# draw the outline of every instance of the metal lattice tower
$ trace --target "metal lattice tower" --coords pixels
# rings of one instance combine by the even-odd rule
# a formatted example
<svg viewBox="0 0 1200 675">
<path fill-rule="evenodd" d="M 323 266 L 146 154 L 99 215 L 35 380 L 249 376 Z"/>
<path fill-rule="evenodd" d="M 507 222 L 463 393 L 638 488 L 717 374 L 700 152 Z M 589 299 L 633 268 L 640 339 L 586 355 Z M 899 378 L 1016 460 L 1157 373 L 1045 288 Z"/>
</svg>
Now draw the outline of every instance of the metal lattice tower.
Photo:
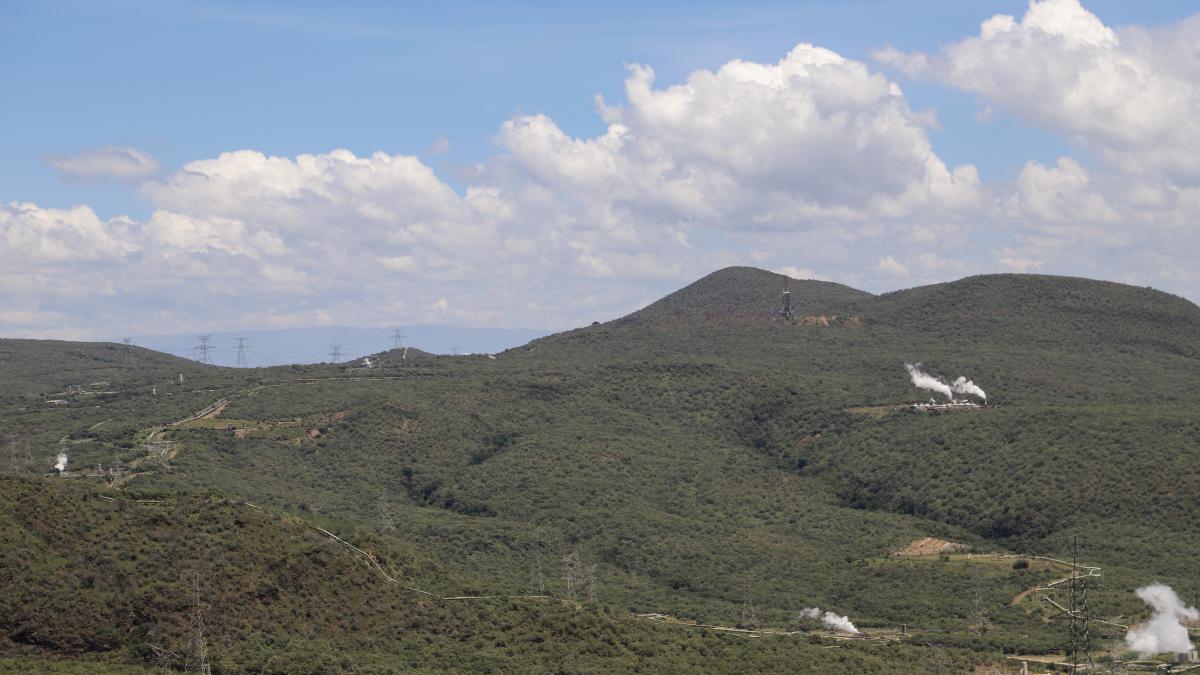
<svg viewBox="0 0 1200 675">
<path fill-rule="evenodd" d="M 200 344 L 195 347 L 198 361 L 205 364 L 210 364 L 210 355 L 213 349 L 211 344 L 212 338 L 211 334 L 196 336 Z"/>
<path fill-rule="evenodd" d="M 132 337 L 123 337 L 122 340 L 123 344 L 128 346 L 133 344 L 132 343 Z"/>
<path fill-rule="evenodd" d="M 984 589 L 984 577 L 983 568 L 977 565 L 971 569 L 971 582 L 973 598 L 972 622 L 972 628 L 978 635 L 986 631 L 990 623 L 987 613 Z"/>
<path fill-rule="evenodd" d="M 193 600 L 191 610 L 191 625 L 189 647 L 186 666 L 186 670 L 211 675 L 211 665 L 208 658 L 207 645 L 205 634 L 203 591 L 199 572 L 193 572 L 192 578 L 193 590 Z"/>
<path fill-rule="evenodd" d="M 756 628 L 758 624 L 757 614 L 753 602 L 752 584 L 753 580 L 752 576 L 748 574 L 744 580 L 744 597 L 740 624 L 746 628 Z"/>
<path fill-rule="evenodd" d="M 542 559 L 540 550 L 536 552 L 534 560 L 531 566 L 531 587 L 532 591 L 541 594 L 545 592 L 545 577 L 542 564 Z"/>
<path fill-rule="evenodd" d="M 395 527 L 390 503 L 386 489 L 381 492 L 377 506 L 378 514 L 378 522 L 379 530 L 383 532 L 390 532 L 394 531 Z"/>
<path fill-rule="evenodd" d="M 393 349 L 398 349 L 404 346 L 404 341 L 407 337 L 401 328 L 394 327 L 391 337 L 393 344 Z"/>
<path fill-rule="evenodd" d="M 587 567 L 586 572 L 586 580 L 587 596 L 588 602 L 593 604 L 597 603 L 598 599 L 596 585 L 597 569 L 598 565 L 592 565 Z"/>
<path fill-rule="evenodd" d="M 246 351 L 250 348 L 246 343 L 246 337 L 236 337 L 237 347 L 236 367 L 247 367 Z"/>
<path fill-rule="evenodd" d="M 546 578 L 543 570 L 542 555 L 543 546 L 541 525 L 535 528 L 534 535 L 536 542 L 535 556 L 531 566 L 531 587 L 534 592 L 541 594 L 545 593 L 545 588 Z"/>
<path fill-rule="evenodd" d="M 1095 672 L 1095 665 L 1091 653 L 1091 637 L 1090 626 L 1092 622 L 1112 623 L 1091 618 L 1088 600 L 1088 590 L 1094 587 L 1092 580 L 1101 576 L 1100 567 L 1080 565 L 1078 561 L 1078 536 L 1073 539 L 1071 562 L 1071 577 L 1054 582 L 1039 590 L 1048 593 L 1042 597 L 1059 611 L 1050 619 L 1066 621 L 1068 633 L 1065 648 L 1072 673 L 1082 672 L 1089 673 Z M 1067 596 L 1064 604 L 1050 597 L 1049 592 L 1065 592 Z"/>
<path fill-rule="evenodd" d="M 342 351 L 342 345 L 338 344 L 339 345 L 333 345 L 330 347 L 330 351 L 329 355 L 332 359 L 332 363 L 339 363 L 344 354 Z"/>
<path fill-rule="evenodd" d="M 928 646 L 932 649 L 932 671 L 933 675 L 947 675 L 950 671 L 950 665 L 947 660 L 943 649 L 940 644 L 933 644 Z"/>
<path fill-rule="evenodd" d="M 575 550 L 567 554 L 562 557 L 563 573 L 563 578 L 565 585 L 567 598 L 573 602 L 578 600 L 578 593 L 583 582 L 582 565 L 579 549 L 577 547 Z"/>
<path fill-rule="evenodd" d="M 777 314 L 777 319 L 784 321 L 793 319 L 793 313 L 791 301 L 791 294 L 787 277 L 784 278 L 784 286 L 781 297 L 781 307 Z"/>
</svg>

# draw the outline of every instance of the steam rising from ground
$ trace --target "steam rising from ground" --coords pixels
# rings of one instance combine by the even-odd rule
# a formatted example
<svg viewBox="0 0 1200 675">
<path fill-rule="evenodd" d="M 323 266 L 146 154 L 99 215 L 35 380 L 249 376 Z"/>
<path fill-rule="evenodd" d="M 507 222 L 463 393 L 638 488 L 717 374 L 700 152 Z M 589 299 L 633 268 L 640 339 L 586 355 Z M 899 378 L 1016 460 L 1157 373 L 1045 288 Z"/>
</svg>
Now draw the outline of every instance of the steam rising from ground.
<svg viewBox="0 0 1200 675">
<path fill-rule="evenodd" d="M 831 611 L 827 611 L 822 614 L 821 610 L 816 607 L 802 609 L 799 614 L 802 618 L 814 619 L 819 619 L 826 625 L 835 630 L 853 634 L 859 634 L 860 632 L 848 618 L 847 616 L 840 616 Z"/>
<path fill-rule="evenodd" d="M 59 473 L 61 475 L 63 474 L 66 468 L 68 461 L 68 456 L 66 452 L 62 452 L 57 455 L 56 463 L 54 467 Z"/>
<path fill-rule="evenodd" d="M 986 401 L 986 393 L 972 381 L 960 376 L 951 386 L 955 393 L 974 395 Z"/>
<path fill-rule="evenodd" d="M 925 373 L 920 370 L 920 364 L 915 365 L 906 363 L 905 366 L 910 374 L 913 386 L 943 394 L 948 398 L 952 398 L 953 393 L 949 385 L 934 377 Z"/>
<path fill-rule="evenodd" d="M 952 384 L 948 384 L 937 378 L 922 371 L 919 363 L 915 365 L 906 363 L 904 367 L 908 370 L 913 385 L 943 395 L 952 400 L 955 393 L 974 395 L 986 401 L 986 392 L 972 381 L 962 376 L 958 377 Z"/>
<path fill-rule="evenodd" d="M 1125 641 L 1130 649 L 1136 651 L 1144 658 L 1155 654 L 1167 652 L 1178 653 L 1188 652 L 1194 647 L 1181 620 L 1200 621 L 1200 611 L 1193 607 L 1186 607 L 1172 588 L 1164 584 L 1156 583 L 1136 589 L 1135 594 L 1153 609 L 1152 618 L 1126 633 Z"/>
</svg>

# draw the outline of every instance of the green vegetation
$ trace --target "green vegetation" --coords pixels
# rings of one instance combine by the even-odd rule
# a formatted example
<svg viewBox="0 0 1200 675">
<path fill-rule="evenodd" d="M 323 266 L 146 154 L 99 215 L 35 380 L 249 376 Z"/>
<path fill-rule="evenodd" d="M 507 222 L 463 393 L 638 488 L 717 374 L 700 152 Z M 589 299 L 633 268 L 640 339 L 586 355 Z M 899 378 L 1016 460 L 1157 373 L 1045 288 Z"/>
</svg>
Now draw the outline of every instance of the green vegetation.
<svg viewBox="0 0 1200 675">
<path fill-rule="evenodd" d="M 456 670 L 595 672 L 611 670 L 789 670 L 789 664 L 806 663 L 827 672 L 900 672 L 925 665 L 927 655 L 915 648 L 849 645 L 830 651 L 818 641 L 777 637 L 758 642 L 713 631 L 677 629 L 637 619 L 610 608 L 576 605 L 549 598 L 443 602 L 390 583 L 363 559 L 302 521 L 218 497 L 182 496 L 137 500 L 146 494 L 105 491 L 77 481 L 46 481 L 9 477 L 0 479 L 4 502 L 0 526 L 6 544 L 0 551 L 0 567 L 13 573 L 0 580 L 0 611 L 8 637 L 0 670 L 66 672 L 141 672 L 127 664 L 183 668 L 197 606 L 214 666 L 218 671 L 327 672 L 428 672 Z M 464 585 L 397 539 L 378 537 L 343 523 L 389 574 L 426 587 Z M 951 655 L 961 664 L 978 663 L 980 658 L 961 651 Z M 197 603 L 194 583 L 202 589 Z"/>
<path fill-rule="evenodd" d="M 5 480 L 6 522 L 3 568 L 19 569 L 20 611 L 1 623 L 13 658 L 107 658 L 115 664 L 154 665 L 142 644 L 187 642 L 186 569 L 223 588 L 211 599 L 226 622 L 211 651 L 227 670 L 293 670 L 304 662 L 357 672 L 426 669 L 715 671 L 910 672 L 933 657 L 929 643 L 957 647 L 946 657 L 995 663 L 1002 652 L 1049 653 L 1060 640 L 1039 597 L 1019 594 L 1064 573 L 1030 556 L 1064 557 L 1077 534 L 1087 561 L 1104 567 L 1106 589 L 1095 594 L 1095 611 L 1125 624 L 1145 616 L 1132 588 L 1159 579 L 1191 597 L 1200 547 L 1194 515 L 1200 490 L 1200 308 L 1167 294 L 1102 282 L 1022 275 L 980 277 L 875 297 L 837 284 L 792 280 L 796 321 L 773 321 L 782 276 L 730 267 L 625 318 L 551 336 L 491 358 L 377 355 L 375 369 L 331 365 L 243 370 L 206 367 L 125 346 L 0 340 L 0 463 L 15 476 Z M 935 375 L 972 377 L 989 392 L 992 405 L 979 411 L 937 415 L 892 409 L 929 396 L 911 386 L 902 364 L 921 361 Z M 815 644 L 820 627 L 797 616 L 813 605 L 847 615 L 866 632 L 911 634 L 902 644 L 849 643 L 832 650 Z M 394 578 L 440 596 L 552 594 L 555 600 L 431 601 L 400 589 L 312 527 L 321 526 L 379 555 Z M 979 551 L 1021 553 L 1024 558 L 896 557 L 888 553 L 926 535 L 964 542 Z M 723 627 L 747 623 L 747 595 L 759 625 L 803 634 L 755 639 L 639 619 L 633 614 L 658 613 Z M 575 551 L 582 560 L 582 588 L 570 599 L 561 557 Z M 75 478 L 48 478 L 63 436 Z M 218 416 L 171 426 L 220 398 L 229 400 Z M 104 380 L 114 394 L 57 393 Z M 814 324 L 805 315 L 855 319 Z M 133 497 L 165 500 L 163 504 L 132 504 Z"/>
</svg>

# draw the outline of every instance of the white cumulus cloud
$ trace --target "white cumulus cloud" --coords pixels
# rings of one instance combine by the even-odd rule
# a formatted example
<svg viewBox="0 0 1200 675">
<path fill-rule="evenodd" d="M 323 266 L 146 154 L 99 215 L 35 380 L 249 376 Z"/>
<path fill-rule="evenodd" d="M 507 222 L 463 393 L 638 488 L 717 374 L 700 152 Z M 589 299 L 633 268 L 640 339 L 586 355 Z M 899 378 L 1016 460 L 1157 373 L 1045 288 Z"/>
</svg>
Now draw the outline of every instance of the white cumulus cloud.
<svg viewBox="0 0 1200 675">
<path fill-rule="evenodd" d="M 126 218 L 102 220 L 87 205 L 66 209 L 43 209 L 34 204 L 13 202 L 7 205 L 0 204 L 0 258 L 12 267 L 49 264 L 60 265 L 74 261 L 117 260 L 141 248 L 132 234 L 134 223 Z"/>
<path fill-rule="evenodd" d="M 1120 217 L 1103 194 L 1096 190 L 1089 172 L 1075 160 L 1063 156 L 1053 168 L 1034 161 L 1028 162 L 1019 174 L 1016 182 L 1023 211 L 1045 222 L 1052 223 L 1119 223 Z"/>
<path fill-rule="evenodd" d="M 888 48 L 873 53 L 876 59 L 911 76 L 932 78 L 980 97 L 988 117 L 998 109 L 1067 138 L 1085 158 L 1061 157 L 1052 166 L 1029 160 L 1012 183 L 989 186 L 995 201 L 987 213 L 992 228 L 1009 239 L 991 252 L 1000 269 L 1076 274 L 1144 284 L 1148 282 L 1196 297 L 1200 292 L 1187 261 L 1200 251 L 1200 130 L 1200 16 L 1152 28 L 1109 26 L 1077 0 L 1032 0 L 1022 18 L 999 14 L 983 22 L 977 34 L 949 44 L 936 53 L 904 53 Z"/>
<path fill-rule="evenodd" d="M 1194 47 L 1200 40 L 1200 16 L 1162 27 L 1113 29 L 1075 0 L 1033 0 L 1022 19 L 1000 14 L 982 23 L 979 34 L 948 45 L 938 54 L 905 54 L 889 48 L 875 53 L 877 59 L 913 75 L 931 76 L 960 89 L 978 94 L 991 106 L 998 107 L 1048 129 L 1059 131 L 1122 170 L 1139 173 L 1164 172 L 1175 177 L 1200 178 L 1200 59 Z"/>
<path fill-rule="evenodd" d="M 613 230 L 631 219 L 650 224 L 683 223 L 735 230 L 797 229 L 880 218 L 892 219 L 938 212 L 942 217 L 973 210 L 979 201 L 979 177 L 973 166 L 948 167 L 934 152 L 925 131 L 925 117 L 911 111 L 899 87 L 863 64 L 810 44 L 800 44 L 774 65 L 733 60 L 715 71 L 696 71 L 681 84 L 656 89 L 654 72 L 647 66 L 632 66 L 625 84 L 627 102 L 623 105 L 597 104 L 609 128 L 596 138 L 571 138 L 545 115 L 519 117 L 503 124 L 500 141 L 508 152 L 505 163 L 547 191 L 559 209 Z"/>
</svg>

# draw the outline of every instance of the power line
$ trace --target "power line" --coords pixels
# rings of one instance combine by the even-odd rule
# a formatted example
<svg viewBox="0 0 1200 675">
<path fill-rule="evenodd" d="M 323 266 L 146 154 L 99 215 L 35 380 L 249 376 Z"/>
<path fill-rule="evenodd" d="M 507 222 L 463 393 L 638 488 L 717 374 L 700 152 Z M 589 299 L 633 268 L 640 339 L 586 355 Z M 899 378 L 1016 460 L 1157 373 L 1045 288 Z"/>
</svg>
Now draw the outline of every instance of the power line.
<svg viewBox="0 0 1200 675">
<path fill-rule="evenodd" d="M 331 356 L 333 363 L 339 363 L 344 354 L 342 351 L 342 345 L 338 344 L 339 345 L 332 345 L 329 350 L 331 350 L 329 356 Z"/>
<path fill-rule="evenodd" d="M 211 344 L 212 336 L 211 334 L 196 336 L 200 343 L 195 349 L 197 354 L 197 360 L 205 364 L 210 364 L 210 354 L 213 349 Z"/>
<path fill-rule="evenodd" d="M 237 347 L 236 367 L 247 367 L 246 352 L 249 347 L 246 343 L 246 337 L 236 337 Z"/>
</svg>

